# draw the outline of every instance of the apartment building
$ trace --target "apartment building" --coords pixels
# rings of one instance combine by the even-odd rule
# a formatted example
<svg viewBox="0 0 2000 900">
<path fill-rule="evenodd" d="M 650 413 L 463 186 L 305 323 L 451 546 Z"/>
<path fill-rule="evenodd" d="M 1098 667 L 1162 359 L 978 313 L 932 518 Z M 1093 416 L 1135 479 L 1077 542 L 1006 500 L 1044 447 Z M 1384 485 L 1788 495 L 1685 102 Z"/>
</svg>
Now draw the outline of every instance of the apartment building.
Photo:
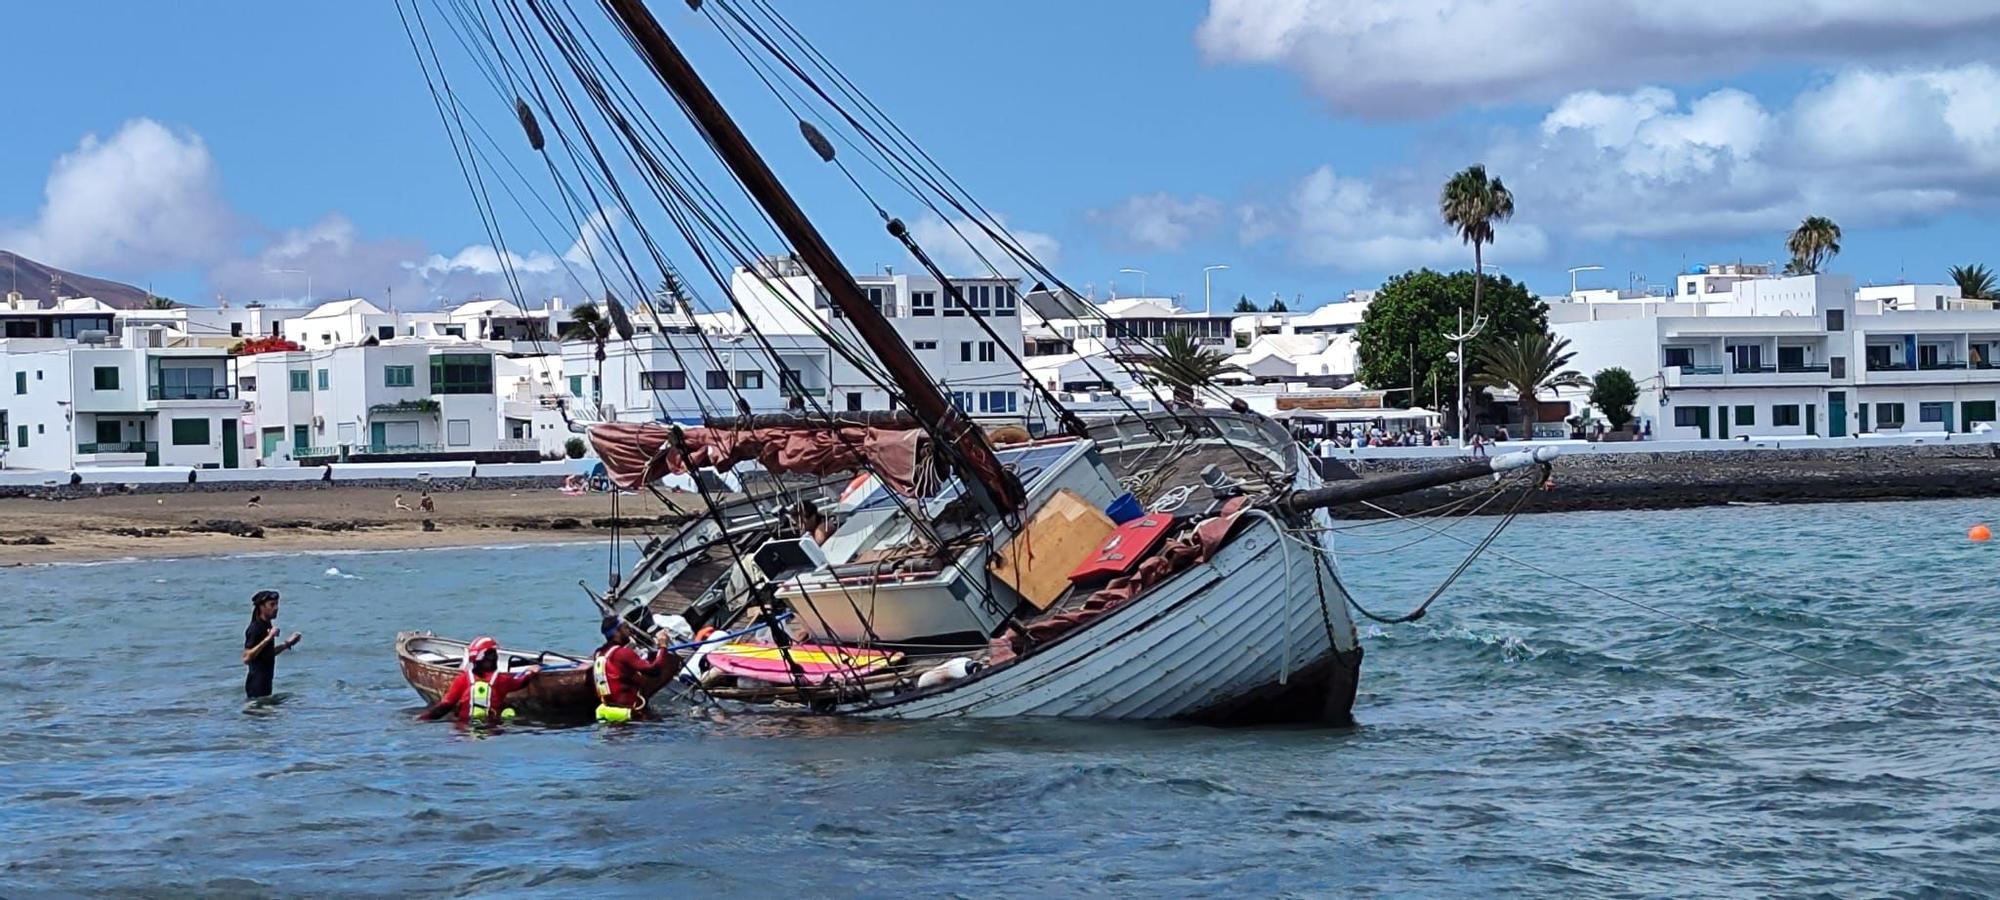
<svg viewBox="0 0 2000 900">
<path fill-rule="evenodd" d="M 541 446 L 529 432 L 530 419 L 504 420 L 496 382 L 497 352 L 473 342 L 442 343 L 412 338 L 397 338 L 377 343 L 318 350 L 270 352 L 246 358 L 243 365 L 253 369 L 253 425 L 257 434 L 256 453 L 267 465 L 316 464 L 324 461 L 474 457 L 482 453 L 517 455 L 532 460 Z"/>
<path fill-rule="evenodd" d="M 155 345 L 125 346 L 120 340 L 93 333 L 84 344 L 53 338 L 0 340 L 0 424 L 9 467 L 54 470 L 91 466 L 144 465 L 232 468 L 251 464 L 244 437 L 246 407 L 235 386 L 235 360 L 223 349 L 158 347 L 160 332 L 150 332 Z"/>
</svg>

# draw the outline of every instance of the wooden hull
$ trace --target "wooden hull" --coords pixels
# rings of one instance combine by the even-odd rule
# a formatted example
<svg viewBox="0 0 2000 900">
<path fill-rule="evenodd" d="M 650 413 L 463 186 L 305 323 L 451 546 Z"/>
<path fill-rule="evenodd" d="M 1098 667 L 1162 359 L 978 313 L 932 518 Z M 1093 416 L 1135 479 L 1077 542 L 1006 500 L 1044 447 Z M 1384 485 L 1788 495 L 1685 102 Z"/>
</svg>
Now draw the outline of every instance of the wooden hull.
<svg viewBox="0 0 2000 900">
<path fill-rule="evenodd" d="M 529 685 L 508 695 L 508 704 L 521 716 L 545 722 L 582 722 L 594 720 L 598 701 L 588 658 L 549 652 L 526 652 L 502 648 L 502 659 L 510 657 L 545 666 L 542 671 Z M 462 656 L 466 642 L 437 637 L 427 632 L 402 632 L 396 637 L 395 649 L 404 678 L 429 705 L 438 702 L 447 692 L 461 670 L 457 659 Z M 671 681 L 671 677 L 652 680 L 642 685 L 642 693 L 649 697 Z"/>
<path fill-rule="evenodd" d="M 1088 624 L 1025 657 L 939 688 L 852 709 L 861 716 L 899 718 L 1053 717 L 1107 719 L 1185 719 L 1230 723 L 1349 721 L 1362 656 L 1346 613 L 1347 597 L 1330 569 L 1302 545 L 1285 541 L 1271 520 L 1251 520 L 1211 561 L 1184 572 L 1113 613 Z"/>
</svg>

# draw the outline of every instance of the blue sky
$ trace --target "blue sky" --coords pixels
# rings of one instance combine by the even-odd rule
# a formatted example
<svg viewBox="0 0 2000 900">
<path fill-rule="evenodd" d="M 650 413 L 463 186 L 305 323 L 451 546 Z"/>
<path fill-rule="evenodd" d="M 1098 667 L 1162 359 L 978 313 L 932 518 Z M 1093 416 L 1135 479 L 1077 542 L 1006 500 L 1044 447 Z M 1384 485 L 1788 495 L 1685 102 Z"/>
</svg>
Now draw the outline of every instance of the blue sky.
<svg viewBox="0 0 2000 900">
<path fill-rule="evenodd" d="M 1805 214 L 1831 214 L 1847 231 L 1837 269 L 1866 281 L 1937 280 L 1956 262 L 2000 263 L 2000 74 L 1988 66 L 2000 20 L 1996 2 L 1936 2 L 1919 11 L 1859 0 L 1775 0 L 1749 12 L 1706 0 L 1666 14 L 1623 0 L 1365 3 L 1347 0 L 946 3 L 887 0 L 780 2 L 786 13 L 970 190 L 1048 252 L 1071 283 L 1135 293 L 1142 267 L 1152 293 L 1183 293 L 1199 304 L 1202 266 L 1220 262 L 1215 295 L 1320 303 L 1415 265 L 1468 265 L 1470 256 L 1435 220 L 1435 188 L 1451 170 L 1480 161 L 1515 188 L 1519 211 L 1487 258 L 1542 292 L 1566 290 L 1568 265 L 1603 264 L 1584 284 L 1666 283 L 1681 265 L 1717 260 L 1781 261 L 1783 232 Z M 308 268 L 317 297 L 353 292 L 417 305 L 497 287 L 473 251 L 487 242 L 391 3 L 25 4 L 8 12 L 11 47 L 10 135 L 0 149 L 0 247 L 190 300 L 301 297 Z M 850 188 L 809 156 L 782 110 L 717 39 L 713 26 L 674 0 L 654 8 L 855 269 L 909 265 Z M 511 249 L 561 256 L 574 230 L 532 249 L 523 221 L 508 221 Z M 518 131 L 488 93 L 481 121 L 510 140 Z M 963 270 L 966 254 L 945 246 L 937 255 Z"/>
</svg>

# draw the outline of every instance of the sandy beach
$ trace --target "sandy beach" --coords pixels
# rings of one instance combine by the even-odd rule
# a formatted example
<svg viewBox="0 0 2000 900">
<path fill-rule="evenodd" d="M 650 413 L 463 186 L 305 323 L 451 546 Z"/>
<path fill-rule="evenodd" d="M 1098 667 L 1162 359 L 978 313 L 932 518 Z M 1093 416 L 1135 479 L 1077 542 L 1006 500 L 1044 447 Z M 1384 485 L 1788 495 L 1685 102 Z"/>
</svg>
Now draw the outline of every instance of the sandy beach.
<svg viewBox="0 0 2000 900">
<path fill-rule="evenodd" d="M 608 535 L 613 499 L 607 494 L 567 495 L 551 488 L 493 489 L 434 493 L 435 512 L 420 511 L 417 491 L 330 486 L 297 489 L 119 494 L 63 500 L 0 497 L 0 567 L 127 558 L 185 557 L 255 552 L 402 549 L 596 539 Z M 628 527 L 654 527 L 700 506 L 691 494 L 680 509 L 669 508 L 648 494 L 619 496 L 618 512 Z M 395 509 L 398 492 L 410 511 Z"/>
</svg>

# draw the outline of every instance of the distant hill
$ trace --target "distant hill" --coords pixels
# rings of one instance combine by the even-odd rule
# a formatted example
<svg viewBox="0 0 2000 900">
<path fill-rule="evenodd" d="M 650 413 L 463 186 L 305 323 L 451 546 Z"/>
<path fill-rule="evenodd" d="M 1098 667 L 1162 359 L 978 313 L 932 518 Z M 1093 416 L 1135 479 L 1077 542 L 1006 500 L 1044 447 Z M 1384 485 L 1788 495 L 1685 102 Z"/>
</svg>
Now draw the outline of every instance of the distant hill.
<svg viewBox="0 0 2000 900">
<path fill-rule="evenodd" d="M 66 271 L 20 256 L 10 251 L 0 249 L 0 297 L 17 289 L 23 296 L 53 303 L 56 281 L 59 277 L 63 295 L 71 297 L 90 296 L 118 309 L 146 309 L 149 294 L 146 290 L 128 284 Z"/>
</svg>

